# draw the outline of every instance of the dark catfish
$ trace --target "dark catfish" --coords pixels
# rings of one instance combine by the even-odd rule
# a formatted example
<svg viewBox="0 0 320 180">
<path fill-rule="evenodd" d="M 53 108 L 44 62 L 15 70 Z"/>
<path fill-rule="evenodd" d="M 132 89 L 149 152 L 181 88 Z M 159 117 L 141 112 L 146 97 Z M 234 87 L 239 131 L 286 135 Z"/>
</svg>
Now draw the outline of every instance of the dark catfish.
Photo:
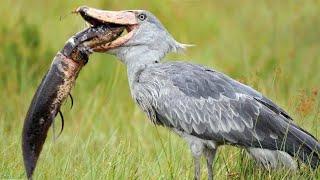
<svg viewBox="0 0 320 180">
<path fill-rule="evenodd" d="M 109 43 L 121 34 L 124 29 L 123 27 L 112 27 L 102 24 L 100 25 L 88 28 L 83 31 L 78 33 L 69 39 L 61 51 L 54 57 L 50 68 L 42 80 L 33 98 L 26 116 L 24 123 L 22 135 L 22 147 L 24 163 L 28 179 L 31 179 L 34 170 L 43 145 L 46 139 L 48 130 L 54 119 L 60 111 L 60 106 L 68 96 L 75 83 L 77 77 L 83 66 L 87 63 L 89 54 L 91 53 L 91 49 L 104 43 Z"/>
</svg>

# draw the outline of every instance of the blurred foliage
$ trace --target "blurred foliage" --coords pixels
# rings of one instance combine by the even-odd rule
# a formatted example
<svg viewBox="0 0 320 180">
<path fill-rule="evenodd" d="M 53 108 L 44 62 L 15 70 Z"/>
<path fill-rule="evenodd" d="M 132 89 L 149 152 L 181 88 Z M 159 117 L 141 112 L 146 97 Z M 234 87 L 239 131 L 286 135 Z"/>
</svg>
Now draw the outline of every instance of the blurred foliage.
<svg viewBox="0 0 320 180">
<path fill-rule="evenodd" d="M 20 137 L 23 120 L 32 97 L 36 89 L 57 51 L 61 49 L 68 37 L 86 27 L 81 18 L 69 13 L 81 4 L 104 9 L 118 10 L 123 9 L 147 9 L 154 13 L 177 40 L 186 43 L 197 44 L 184 54 L 170 54 L 167 59 L 185 60 L 209 66 L 225 73 L 236 79 L 253 87 L 262 92 L 286 109 L 295 119 L 298 124 L 319 137 L 320 112 L 319 108 L 320 52 L 320 0 L 297 1 L 293 0 L 242 0 L 236 1 L 202 0 L 165 0 L 161 1 L 131 0 L 51 1 L 29 0 L 1 0 L 0 5 L 0 92 L 0 147 L 0 178 L 23 178 L 24 174 L 20 145 Z M 182 140 L 163 128 L 153 126 L 132 101 L 127 83 L 125 67 L 112 56 L 104 54 L 94 54 L 87 65 L 82 71 L 73 92 L 75 107 L 69 111 L 69 104 L 62 107 L 67 125 L 61 137 L 55 142 L 48 138 L 36 172 L 36 179 L 52 179 L 59 178 L 76 179 L 80 178 L 89 179 L 177 179 L 191 178 L 193 173 L 192 160 L 186 144 Z M 223 147 L 219 152 L 215 165 L 215 172 L 218 179 L 245 179 L 249 178 L 260 179 L 283 179 L 320 178 L 320 173 L 309 172 L 306 168 L 294 173 L 284 170 L 270 172 L 255 168 L 252 161 L 247 158 L 243 150 L 227 147 Z M 204 176 L 207 170 L 201 168 Z"/>
</svg>

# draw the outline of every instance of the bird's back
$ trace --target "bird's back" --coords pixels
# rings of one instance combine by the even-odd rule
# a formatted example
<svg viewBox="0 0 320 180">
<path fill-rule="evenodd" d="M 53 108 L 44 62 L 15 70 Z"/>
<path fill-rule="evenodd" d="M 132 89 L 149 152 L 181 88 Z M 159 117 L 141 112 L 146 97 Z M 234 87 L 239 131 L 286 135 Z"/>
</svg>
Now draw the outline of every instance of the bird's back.
<svg viewBox="0 0 320 180">
<path fill-rule="evenodd" d="M 196 99 L 213 99 L 217 100 L 220 98 L 225 97 L 231 99 L 237 99 L 240 94 L 254 99 L 272 111 L 288 121 L 292 120 L 288 113 L 257 91 L 252 88 L 237 81 L 229 77 L 224 74 L 204 66 L 183 62 L 167 62 L 163 63 L 159 63 L 148 66 L 137 74 L 135 85 L 131 92 L 140 94 L 144 92 L 150 96 L 155 101 L 161 95 L 171 96 L 176 99 L 180 97 L 184 98 L 189 97 Z"/>
<path fill-rule="evenodd" d="M 181 62 L 169 62 L 167 63 L 159 63 L 147 66 L 137 74 L 131 90 L 134 98 L 139 105 L 148 116 L 154 123 L 178 130 L 204 140 L 212 140 L 220 144 L 228 144 L 239 145 L 245 147 L 251 147 L 264 148 L 274 150 L 278 150 L 282 148 L 290 154 L 294 155 L 295 148 L 298 148 L 306 139 L 309 141 L 305 151 L 308 155 L 316 147 L 320 152 L 320 145 L 314 137 L 302 129 L 293 124 L 289 115 L 282 109 L 253 89 L 221 73 L 199 65 Z M 315 164 L 319 162 L 318 155 L 314 160 Z M 304 158 L 305 154 L 301 154 L 301 158 Z M 285 141 L 285 147 L 281 147 Z"/>
</svg>

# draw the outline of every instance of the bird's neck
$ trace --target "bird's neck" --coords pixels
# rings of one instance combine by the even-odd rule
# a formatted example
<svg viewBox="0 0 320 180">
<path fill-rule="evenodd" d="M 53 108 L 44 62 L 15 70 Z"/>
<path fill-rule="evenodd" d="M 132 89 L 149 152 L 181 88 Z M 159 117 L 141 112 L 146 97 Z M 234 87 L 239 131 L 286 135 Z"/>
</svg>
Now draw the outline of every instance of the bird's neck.
<svg viewBox="0 0 320 180">
<path fill-rule="evenodd" d="M 144 69 L 153 64 L 155 64 L 161 61 L 165 55 L 167 53 L 159 53 L 158 51 L 154 50 L 144 50 L 146 51 L 141 51 L 137 53 L 131 53 L 123 58 L 122 57 L 122 61 L 126 64 L 127 68 L 127 69 L 128 78 L 129 82 L 131 88 L 133 84 L 139 77 L 139 75 Z"/>
</svg>

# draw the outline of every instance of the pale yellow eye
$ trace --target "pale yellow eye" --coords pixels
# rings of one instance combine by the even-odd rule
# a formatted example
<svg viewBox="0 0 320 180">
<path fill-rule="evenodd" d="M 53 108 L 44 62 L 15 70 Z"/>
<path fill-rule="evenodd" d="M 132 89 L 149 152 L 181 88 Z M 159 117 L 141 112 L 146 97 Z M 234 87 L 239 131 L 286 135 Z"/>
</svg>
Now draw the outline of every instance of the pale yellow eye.
<svg viewBox="0 0 320 180">
<path fill-rule="evenodd" d="M 139 14 L 138 16 L 139 20 L 144 21 L 145 20 L 147 16 L 144 14 Z"/>
</svg>

